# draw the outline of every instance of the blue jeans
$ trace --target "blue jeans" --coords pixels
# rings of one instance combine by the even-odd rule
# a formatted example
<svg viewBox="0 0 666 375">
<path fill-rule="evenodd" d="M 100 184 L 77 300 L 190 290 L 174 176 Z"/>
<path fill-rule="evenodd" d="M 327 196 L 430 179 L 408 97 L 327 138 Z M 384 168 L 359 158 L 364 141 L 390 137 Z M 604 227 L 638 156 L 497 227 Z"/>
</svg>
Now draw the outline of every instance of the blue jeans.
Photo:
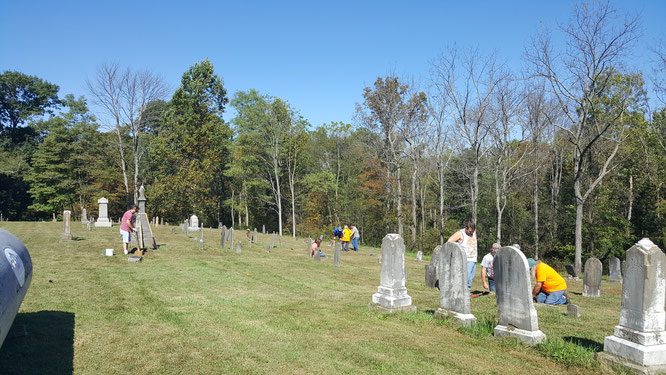
<svg viewBox="0 0 666 375">
<path fill-rule="evenodd" d="M 468 290 L 470 290 L 471 289 L 472 281 L 475 275 L 476 266 L 476 262 L 468 261 L 467 264 L 467 278 Z"/>
<path fill-rule="evenodd" d="M 360 238 L 356 237 L 352 239 L 352 244 L 354 251 L 358 251 L 358 243 L 359 239 Z"/>
<path fill-rule="evenodd" d="M 495 283 L 494 279 L 488 279 L 489 290 L 492 291 L 496 291 L 495 284 Z"/>
<path fill-rule="evenodd" d="M 567 299 L 563 296 L 566 290 L 560 290 L 562 291 L 557 291 L 549 293 L 546 293 L 542 291 L 536 296 L 536 301 L 540 303 L 544 303 L 552 305 L 565 304 Z"/>
</svg>

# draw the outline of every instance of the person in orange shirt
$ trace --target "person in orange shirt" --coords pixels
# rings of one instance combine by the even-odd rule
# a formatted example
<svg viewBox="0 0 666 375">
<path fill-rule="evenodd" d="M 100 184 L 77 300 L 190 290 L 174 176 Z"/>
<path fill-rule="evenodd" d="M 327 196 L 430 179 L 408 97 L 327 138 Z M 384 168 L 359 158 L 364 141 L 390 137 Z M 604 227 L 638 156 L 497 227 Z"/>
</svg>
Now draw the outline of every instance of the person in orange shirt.
<svg viewBox="0 0 666 375">
<path fill-rule="evenodd" d="M 552 305 L 567 304 L 568 300 L 566 295 L 567 285 L 565 280 L 550 266 L 540 261 L 537 261 L 532 258 L 527 259 L 530 271 L 535 268 L 536 283 L 532 292 L 533 298 L 539 303 L 544 303 Z"/>
</svg>

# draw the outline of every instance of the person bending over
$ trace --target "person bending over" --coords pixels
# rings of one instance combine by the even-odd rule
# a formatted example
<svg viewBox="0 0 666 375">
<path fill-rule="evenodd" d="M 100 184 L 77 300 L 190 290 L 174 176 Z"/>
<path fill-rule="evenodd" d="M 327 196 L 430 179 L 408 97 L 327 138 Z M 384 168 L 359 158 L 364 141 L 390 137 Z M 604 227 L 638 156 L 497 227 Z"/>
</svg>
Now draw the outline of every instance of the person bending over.
<svg viewBox="0 0 666 375">
<path fill-rule="evenodd" d="M 474 222 L 468 221 L 466 224 L 465 228 L 454 233 L 448 240 L 448 242 L 458 242 L 465 252 L 467 257 L 467 274 L 468 290 L 471 290 L 472 281 L 475 275 L 477 258 L 477 239 Z"/>
<path fill-rule="evenodd" d="M 534 260 L 533 258 L 528 258 L 528 264 L 531 272 L 534 267 L 535 271 L 536 283 L 533 289 L 532 294 L 533 298 L 539 303 L 544 303 L 552 305 L 567 304 L 568 302 L 566 295 L 567 285 L 565 280 L 550 266 L 543 262 Z"/>
</svg>

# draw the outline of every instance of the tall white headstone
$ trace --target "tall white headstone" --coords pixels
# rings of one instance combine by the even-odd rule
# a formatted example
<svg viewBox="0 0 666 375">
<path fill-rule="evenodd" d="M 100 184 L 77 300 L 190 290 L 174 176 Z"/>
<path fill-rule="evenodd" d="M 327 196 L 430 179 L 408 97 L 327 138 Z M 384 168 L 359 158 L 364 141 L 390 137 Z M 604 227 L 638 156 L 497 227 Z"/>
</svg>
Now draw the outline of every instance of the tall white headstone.
<svg viewBox="0 0 666 375">
<path fill-rule="evenodd" d="M 618 361 L 643 373 L 657 373 L 666 372 L 666 314 L 664 308 L 666 288 L 666 278 L 665 274 L 666 257 L 662 251 L 648 239 L 644 238 L 628 250 L 626 254 L 626 269 L 623 282 L 622 295 L 619 323 L 614 330 L 614 335 L 606 337 L 604 341 L 604 352 L 599 354 L 600 358 L 613 361 Z"/>
<path fill-rule="evenodd" d="M 415 311 L 416 307 L 412 305 L 412 298 L 407 293 L 406 284 L 405 247 L 403 238 L 398 234 L 388 234 L 383 238 L 382 245 L 382 252 L 380 284 L 378 288 L 378 292 L 372 296 L 373 305 L 371 307 L 383 312 L 388 313 L 408 311 Z"/>
<path fill-rule="evenodd" d="M 95 223 L 95 227 L 111 227 L 112 224 L 108 217 L 108 199 L 103 197 L 98 200 L 99 208 L 97 221 L 96 219 Z"/>
<path fill-rule="evenodd" d="M 190 216 L 188 231 L 192 232 L 196 232 L 200 230 L 199 225 L 199 221 L 197 216 L 195 215 Z"/>
</svg>

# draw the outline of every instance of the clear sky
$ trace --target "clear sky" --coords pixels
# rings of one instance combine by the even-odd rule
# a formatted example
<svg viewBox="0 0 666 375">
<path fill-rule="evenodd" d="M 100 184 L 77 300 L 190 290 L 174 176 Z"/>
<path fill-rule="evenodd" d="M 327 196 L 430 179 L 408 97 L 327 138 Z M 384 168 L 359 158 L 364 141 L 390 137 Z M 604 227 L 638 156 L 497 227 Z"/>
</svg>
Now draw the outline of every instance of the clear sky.
<svg viewBox="0 0 666 375">
<path fill-rule="evenodd" d="M 257 89 L 262 93 L 280 97 L 288 101 L 315 126 L 332 121 L 352 122 L 356 102 L 362 102 L 362 90 L 380 76 L 391 74 L 418 79 L 427 78 L 430 61 L 450 45 L 478 47 L 483 52 L 495 51 L 514 69 L 519 70 L 525 44 L 540 26 L 567 22 L 574 4 L 572 0 L 486 1 L 443 0 L 439 1 L 219 1 L 24 1 L 0 0 L 0 71 L 13 70 L 40 77 L 60 86 L 60 94 L 86 95 L 85 79 L 94 75 L 97 66 L 106 62 L 114 62 L 136 69 L 149 69 L 163 76 L 173 90 L 178 86 L 183 72 L 196 61 L 209 58 L 224 81 L 230 97 L 238 90 Z M 611 1 L 620 12 L 640 13 L 643 34 L 631 58 L 638 69 L 647 69 L 651 57 L 646 47 L 666 37 L 666 0 L 621 1 Z M 230 121 L 232 112 L 224 116 Z"/>
</svg>

